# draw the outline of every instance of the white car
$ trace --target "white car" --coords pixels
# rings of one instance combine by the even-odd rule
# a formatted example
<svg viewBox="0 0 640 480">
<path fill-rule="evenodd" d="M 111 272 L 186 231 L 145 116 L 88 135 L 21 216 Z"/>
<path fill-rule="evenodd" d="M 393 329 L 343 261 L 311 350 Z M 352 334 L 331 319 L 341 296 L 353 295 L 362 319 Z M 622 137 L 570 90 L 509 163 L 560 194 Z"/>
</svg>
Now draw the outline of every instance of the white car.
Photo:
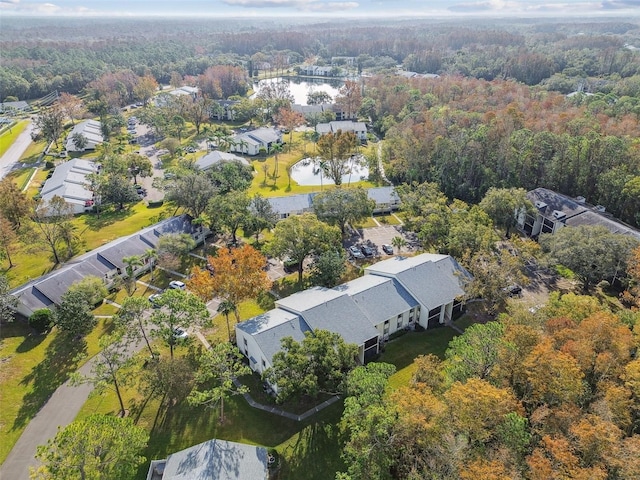
<svg viewBox="0 0 640 480">
<path fill-rule="evenodd" d="M 187 331 L 181 328 L 178 327 L 173 330 L 173 336 L 177 339 L 184 339 L 188 337 L 189 335 Z"/>
<path fill-rule="evenodd" d="M 184 290 L 186 289 L 186 285 L 184 282 L 176 280 L 169 282 L 169 288 L 176 289 Z"/>
</svg>

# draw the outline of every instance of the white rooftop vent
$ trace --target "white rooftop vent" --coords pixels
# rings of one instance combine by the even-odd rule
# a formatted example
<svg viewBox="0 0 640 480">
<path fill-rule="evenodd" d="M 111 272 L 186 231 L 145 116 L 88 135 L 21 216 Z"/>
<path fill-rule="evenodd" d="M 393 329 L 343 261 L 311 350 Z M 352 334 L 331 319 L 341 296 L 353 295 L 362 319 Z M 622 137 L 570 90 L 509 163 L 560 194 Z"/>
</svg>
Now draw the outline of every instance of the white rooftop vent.
<svg viewBox="0 0 640 480">
<path fill-rule="evenodd" d="M 558 210 L 554 210 L 553 213 L 553 217 L 557 219 L 557 220 L 561 220 L 565 218 L 566 218 L 566 213 L 563 212 Z"/>
<path fill-rule="evenodd" d="M 595 208 L 596 211 L 602 213 L 604 213 L 606 211 L 606 207 L 602 205 L 596 205 Z"/>
<path fill-rule="evenodd" d="M 580 204 L 585 204 L 586 200 L 584 196 L 579 196 L 575 198 L 575 201 Z"/>
<path fill-rule="evenodd" d="M 547 205 L 545 202 L 538 200 L 539 201 L 535 201 L 535 204 L 536 208 L 543 210 L 544 209 L 548 206 Z"/>
</svg>

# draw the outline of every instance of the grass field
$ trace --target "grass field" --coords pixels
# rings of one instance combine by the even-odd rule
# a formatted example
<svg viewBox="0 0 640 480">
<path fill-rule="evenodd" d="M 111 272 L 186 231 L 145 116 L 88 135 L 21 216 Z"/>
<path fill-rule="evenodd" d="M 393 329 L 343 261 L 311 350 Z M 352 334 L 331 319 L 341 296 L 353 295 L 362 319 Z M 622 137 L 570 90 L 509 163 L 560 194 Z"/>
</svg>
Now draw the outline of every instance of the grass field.
<svg viewBox="0 0 640 480">
<path fill-rule="evenodd" d="M 77 253 L 82 254 L 120 237 L 134 233 L 142 228 L 149 226 L 169 216 L 169 210 L 163 207 L 159 208 L 148 208 L 142 201 L 120 212 L 113 211 L 101 214 L 100 218 L 92 214 L 83 214 L 72 219 L 78 237 L 82 239 L 82 244 Z M 49 272 L 55 267 L 51 252 L 39 245 L 21 243 L 13 256 L 15 267 L 6 272 L 11 287 L 15 287 Z"/>
<path fill-rule="evenodd" d="M 150 431 L 151 439 L 145 454 L 148 460 L 164 458 L 174 452 L 213 438 L 218 438 L 275 448 L 283 460 L 280 478 L 287 479 L 303 478 L 310 480 L 324 480 L 334 478 L 336 472 L 346 469 L 341 457 L 345 439 L 339 427 L 343 406 L 341 402 L 337 402 L 304 422 L 295 422 L 276 415 L 252 408 L 240 397 L 233 397 L 225 403 L 225 424 L 220 424 L 218 420 L 219 411 L 215 409 L 189 406 L 184 400 L 168 407 L 162 406 L 158 397 L 143 397 L 134 387 L 125 391 L 125 403 L 136 423 Z M 413 359 L 419 355 L 433 353 L 442 357 L 450 339 L 456 335 L 452 329 L 445 327 L 424 332 L 411 332 L 389 343 L 379 360 L 395 364 L 398 372 L 391 378 L 390 388 L 395 388 L 408 383 L 413 372 Z M 82 409 L 79 418 L 94 413 L 116 414 L 120 408 L 116 397 L 112 392 L 101 396 L 92 397 Z M 143 480 L 149 467 L 147 463 L 139 469 L 136 479 Z M 257 401 L 264 401 L 263 395 L 260 389 L 254 396 Z M 259 382 L 252 380 L 246 384 L 259 389 Z M 176 354 L 183 355 L 187 352 L 183 346 Z M 226 326 L 220 329 L 226 336 Z M 223 316 L 217 316 L 218 320 L 224 321 Z"/>
<path fill-rule="evenodd" d="M 89 357 L 97 353 L 98 338 L 111 329 L 111 321 L 101 321 L 91 334 L 82 342 L 72 341 L 55 329 L 47 335 L 36 335 L 26 324 L 19 322 L 3 325 L 0 331 L 0 397 L 0 439 L 0 463 L 2 463 L 28 423 L 49 397 L 83 362 L 81 355 Z"/>
<path fill-rule="evenodd" d="M 15 141 L 18 136 L 24 131 L 28 124 L 28 120 L 21 120 L 15 125 L 8 130 L 7 130 L 0 135 L 0 156 L 4 155 L 6 152 Z"/>
</svg>

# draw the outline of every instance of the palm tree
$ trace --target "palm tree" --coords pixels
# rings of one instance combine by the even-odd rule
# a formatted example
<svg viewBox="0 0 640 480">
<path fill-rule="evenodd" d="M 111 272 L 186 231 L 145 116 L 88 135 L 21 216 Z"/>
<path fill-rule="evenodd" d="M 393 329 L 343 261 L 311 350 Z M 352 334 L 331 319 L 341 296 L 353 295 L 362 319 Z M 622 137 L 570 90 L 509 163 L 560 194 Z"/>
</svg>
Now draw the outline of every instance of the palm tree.
<svg viewBox="0 0 640 480">
<path fill-rule="evenodd" d="M 152 249 L 147 249 L 144 254 L 144 256 L 145 260 L 149 262 L 149 266 L 150 274 L 151 274 L 150 281 L 153 282 L 154 276 L 154 268 L 158 257 L 157 252 L 156 250 L 151 248 Z"/>
<path fill-rule="evenodd" d="M 277 143 L 273 143 L 270 147 L 270 153 L 275 155 L 274 156 L 275 158 L 274 173 L 273 172 L 274 186 L 278 177 L 278 154 L 283 151 L 283 149 L 282 145 Z"/>
<path fill-rule="evenodd" d="M 234 302 L 228 299 L 221 301 L 216 311 L 225 315 L 228 331 L 228 335 L 230 343 L 232 339 L 231 334 L 229 319 L 229 315 L 237 311 L 237 308 Z"/>
<path fill-rule="evenodd" d="M 391 243 L 394 247 L 398 249 L 398 253 L 400 254 L 401 253 L 401 249 L 407 245 L 407 241 L 401 236 L 396 236 L 392 239 Z"/>
<path fill-rule="evenodd" d="M 323 189 L 323 174 L 327 167 L 327 162 L 326 160 L 321 158 L 322 157 L 316 157 L 314 163 L 317 163 L 319 169 L 321 184 L 321 192 Z"/>
<path fill-rule="evenodd" d="M 135 282 L 135 267 L 144 265 L 141 256 L 133 255 L 135 256 L 124 257 L 122 260 L 125 265 L 126 278 L 125 279 L 125 287 L 129 296 L 132 296 L 136 289 Z"/>
</svg>

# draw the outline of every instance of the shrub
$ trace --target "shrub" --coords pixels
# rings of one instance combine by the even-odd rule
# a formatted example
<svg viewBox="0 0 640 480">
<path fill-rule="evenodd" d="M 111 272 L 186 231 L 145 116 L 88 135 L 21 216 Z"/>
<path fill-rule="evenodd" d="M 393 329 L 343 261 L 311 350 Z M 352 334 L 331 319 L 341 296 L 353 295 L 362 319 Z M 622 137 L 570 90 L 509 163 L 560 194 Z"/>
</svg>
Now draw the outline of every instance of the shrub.
<svg viewBox="0 0 640 480">
<path fill-rule="evenodd" d="M 43 308 L 35 311 L 29 318 L 29 325 L 35 330 L 39 333 L 43 333 L 49 331 L 52 325 L 53 321 L 53 312 L 47 308 Z"/>
</svg>

